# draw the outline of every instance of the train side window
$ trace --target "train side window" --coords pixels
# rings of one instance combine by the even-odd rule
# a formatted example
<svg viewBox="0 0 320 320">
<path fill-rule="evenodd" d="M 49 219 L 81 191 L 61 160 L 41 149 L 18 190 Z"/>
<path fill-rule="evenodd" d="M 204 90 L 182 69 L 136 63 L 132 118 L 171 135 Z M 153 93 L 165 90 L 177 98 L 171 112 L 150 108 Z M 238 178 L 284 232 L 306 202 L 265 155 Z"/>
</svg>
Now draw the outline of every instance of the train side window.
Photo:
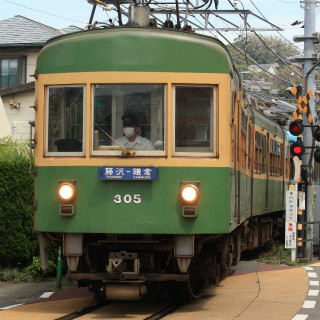
<svg viewBox="0 0 320 320">
<path fill-rule="evenodd" d="M 175 131 L 174 129 L 175 149 L 176 155 L 193 155 L 198 156 L 211 155 L 215 151 L 214 134 L 215 129 L 214 102 L 214 87 L 204 86 L 176 86 L 174 91 L 175 101 Z"/>
<path fill-rule="evenodd" d="M 271 139 L 270 142 L 270 164 L 269 175 L 280 177 L 278 176 L 283 176 L 283 146 L 281 143 Z"/>
<path fill-rule="evenodd" d="M 241 125 L 240 150 L 240 164 L 242 168 L 246 168 L 246 161 L 247 153 L 246 149 L 247 131 L 247 117 L 244 112 L 242 108 L 241 111 Z"/>
<path fill-rule="evenodd" d="M 261 174 L 261 168 L 262 150 L 261 135 L 260 133 L 256 131 L 255 134 L 255 158 L 254 169 L 254 173 Z"/>
<path fill-rule="evenodd" d="M 67 155 L 75 156 L 84 155 L 84 97 L 85 91 L 83 86 L 53 86 L 47 88 L 47 119 L 46 142 L 46 155 L 59 156 Z"/>
<path fill-rule="evenodd" d="M 266 172 L 266 163 L 267 159 L 266 148 L 266 136 L 264 135 L 262 135 L 262 158 L 261 163 L 262 171 L 261 169 L 262 174 L 265 174 Z"/>
<path fill-rule="evenodd" d="M 100 155 L 106 154 L 111 155 L 120 155 L 124 150 L 134 150 L 135 155 L 164 155 L 164 98 L 165 86 L 162 84 L 97 84 L 93 86 L 93 124 L 92 137 L 93 155 Z M 133 136 L 129 131 L 133 130 Z"/>
</svg>

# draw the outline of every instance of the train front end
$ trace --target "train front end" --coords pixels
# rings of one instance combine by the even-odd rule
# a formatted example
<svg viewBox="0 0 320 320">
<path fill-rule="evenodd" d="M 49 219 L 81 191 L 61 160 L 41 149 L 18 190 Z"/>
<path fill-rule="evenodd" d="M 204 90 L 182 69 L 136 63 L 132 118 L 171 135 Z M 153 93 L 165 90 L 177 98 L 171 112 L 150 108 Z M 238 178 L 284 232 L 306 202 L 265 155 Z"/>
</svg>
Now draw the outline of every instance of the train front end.
<svg viewBox="0 0 320 320">
<path fill-rule="evenodd" d="M 35 155 L 36 189 L 35 228 L 39 233 L 43 265 L 45 268 L 46 239 L 61 243 L 70 271 L 70 277 L 91 288 L 98 298 L 119 299 L 137 299 L 146 293 L 148 287 L 155 287 L 164 282 L 187 283 L 194 295 L 198 294 L 209 278 L 219 278 L 218 263 L 227 259 L 221 256 L 219 237 L 229 232 L 238 223 L 232 214 L 230 160 L 230 115 L 232 108 L 232 89 L 235 93 L 237 85 L 229 57 L 222 44 L 212 38 L 170 30 L 133 28 L 117 28 L 76 33 L 50 40 L 40 54 L 37 62 L 36 103 L 36 142 Z M 206 246 L 212 240 L 216 246 Z"/>
</svg>

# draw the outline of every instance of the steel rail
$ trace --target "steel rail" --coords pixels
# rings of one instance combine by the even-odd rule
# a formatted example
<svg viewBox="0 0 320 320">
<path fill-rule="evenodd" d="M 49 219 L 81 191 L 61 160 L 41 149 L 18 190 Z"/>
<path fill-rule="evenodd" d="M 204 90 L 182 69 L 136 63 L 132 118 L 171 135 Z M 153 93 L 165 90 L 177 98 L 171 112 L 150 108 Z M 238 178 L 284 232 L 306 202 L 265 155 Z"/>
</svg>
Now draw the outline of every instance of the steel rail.
<svg viewBox="0 0 320 320">
<path fill-rule="evenodd" d="M 157 320 L 162 318 L 171 313 L 172 313 L 183 305 L 183 303 L 179 302 L 173 302 L 173 303 L 167 306 L 150 316 L 146 318 L 143 319 L 146 320 Z"/>
<path fill-rule="evenodd" d="M 90 313 L 102 307 L 108 303 L 105 302 L 101 302 L 103 303 L 96 303 L 88 305 L 88 306 L 78 310 L 70 313 L 58 318 L 54 319 L 55 320 L 69 320 L 77 318 L 89 313 Z"/>
</svg>

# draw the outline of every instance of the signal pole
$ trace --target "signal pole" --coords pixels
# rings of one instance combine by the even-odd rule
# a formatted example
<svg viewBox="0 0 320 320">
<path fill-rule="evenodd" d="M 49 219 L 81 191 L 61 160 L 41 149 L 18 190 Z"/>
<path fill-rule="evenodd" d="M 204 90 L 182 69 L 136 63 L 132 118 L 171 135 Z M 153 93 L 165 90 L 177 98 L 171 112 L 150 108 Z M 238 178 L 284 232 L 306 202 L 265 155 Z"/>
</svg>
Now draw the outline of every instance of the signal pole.
<svg viewBox="0 0 320 320">
<path fill-rule="evenodd" d="M 313 69 L 314 63 L 316 61 L 315 48 L 315 43 L 319 42 L 319 35 L 315 31 L 316 4 L 316 0 L 307 0 L 299 2 L 304 3 L 304 36 L 300 36 L 294 37 L 294 41 L 298 42 L 300 41 L 304 41 L 304 56 L 295 60 L 304 61 L 304 96 L 310 88 L 315 93 L 315 73 Z M 307 222 L 313 222 L 313 189 L 312 184 L 306 184 L 306 214 Z M 313 255 L 313 224 L 307 225 L 306 240 L 306 258 L 311 259 Z M 313 141 L 312 129 L 310 127 L 303 131 L 303 141 L 305 146 L 311 146 Z M 314 160 L 310 159 L 311 155 L 311 149 L 306 149 L 306 152 L 303 158 L 303 165 L 307 166 L 310 160 L 313 169 L 314 165 Z M 315 115 L 314 106 L 314 96 L 309 101 L 309 106 L 312 117 L 313 120 Z M 304 123 L 307 124 L 309 123 L 304 115 Z"/>
<path fill-rule="evenodd" d="M 303 3 L 305 4 L 304 9 L 304 55 L 305 59 L 304 64 L 304 82 L 306 86 L 304 89 L 304 94 L 306 94 L 310 88 L 315 93 L 315 74 L 314 69 L 310 74 L 307 78 L 307 76 L 309 71 L 313 68 L 315 49 L 315 44 L 313 38 L 315 34 L 316 1 L 317 0 L 307 0 Z M 313 189 L 312 184 L 307 184 L 307 191 L 306 212 L 307 222 L 313 222 Z M 311 225 L 307 225 L 306 240 L 306 257 L 311 260 L 313 256 L 313 224 L 309 224 Z M 312 129 L 308 127 L 308 129 L 303 137 L 306 145 L 312 145 L 313 140 Z M 314 166 L 314 160 L 309 158 L 311 157 L 311 149 L 308 150 L 304 158 L 304 164 L 308 164 L 310 159 L 312 161 L 312 169 Z M 309 107 L 313 120 L 315 115 L 314 104 L 314 96 L 309 101 Z"/>
</svg>

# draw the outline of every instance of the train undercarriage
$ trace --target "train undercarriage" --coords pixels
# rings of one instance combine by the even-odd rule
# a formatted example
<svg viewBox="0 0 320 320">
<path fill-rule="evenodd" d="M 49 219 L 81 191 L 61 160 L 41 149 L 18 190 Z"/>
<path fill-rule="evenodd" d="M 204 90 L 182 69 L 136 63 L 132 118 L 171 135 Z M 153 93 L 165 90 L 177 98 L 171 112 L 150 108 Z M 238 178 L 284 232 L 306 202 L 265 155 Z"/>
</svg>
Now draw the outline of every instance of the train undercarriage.
<svg viewBox="0 0 320 320">
<path fill-rule="evenodd" d="M 197 235 L 153 235 L 75 234 L 40 234 L 40 241 L 41 253 L 44 269 L 45 267 L 46 237 L 52 240 L 63 242 L 63 251 L 70 269 L 69 278 L 78 281 L 78 286 L 88 286 L 94 293 L 97 301 L 106 300 L 138 300 L 148 297 L 156 296 L 164 286 L 171 289 L 167 290 L 180 300 L 187 301 L 200 297 L 205 289 L 211 284 L 218 284 L 221 279 L 230 273 L 232 265 L 236 265 L 239 261 L 243 251 L 261 247 L 267 242 L 279 236 L 284 229 L 284 221 L 283 212 L 270 216 L 266 215 L 248 219 L 229 234 Z"/>
</svg>

